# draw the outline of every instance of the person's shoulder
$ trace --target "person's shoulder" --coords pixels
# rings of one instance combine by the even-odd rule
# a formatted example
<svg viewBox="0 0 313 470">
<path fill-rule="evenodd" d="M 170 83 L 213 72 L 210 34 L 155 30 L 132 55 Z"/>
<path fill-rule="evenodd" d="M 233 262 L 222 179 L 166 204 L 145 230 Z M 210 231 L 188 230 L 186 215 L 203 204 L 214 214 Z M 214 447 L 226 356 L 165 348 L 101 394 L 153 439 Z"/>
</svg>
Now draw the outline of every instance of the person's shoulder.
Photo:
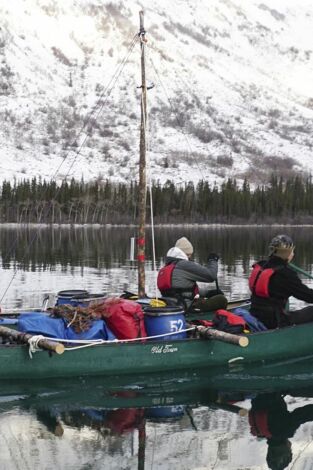
<svg viewBox="0 0 313 470">
<path fill-rule="evenodd" d="M 190 260 L 186 260 L 180 259 L 176 265 L 179 268 L 177 269 L 189 270 L 193 271 L 198 269 L 199 267 L 202 268 L 202 266 L 198 263 L 194 261 Z"/>
<path fill-rule="evenodd" d="M 276 272 L 290 281 L 293 279 L 295 280 L 299 278 L 296 272 L 290 267 L 288 263 L 282 263 L 276 267 Z"/>
<path fill-rule="evenodd" d="M 268 261 L 269 260 L 261 259 L 259 260 L 254 262 L 252 266 L 255 267 L 255 266 L 259 266 L 263 267 Z"/>
<path fill-rule="evenodd" d="M 196 263 L 190 260 L 178 259 L 176 259 L 176 260 L 180 266 L 194 266 Z"/>
<path fill-rule="evenodd" d="M 289 269 L 287 261 L 277 256 L 271 256 L 268 260 L 267 265 L 271 268 L 281 271 L 282 270 Z"/>
<path fill-rule="evenodd" d="M 285 268 L 286 272 L 287 272 L 291 275 L 298 278 L 299 277 L 297 273 L 293 268 L 292 270 L 292 267 L 288 264 L 285 266 L 286 270 Z"/>
</svg>

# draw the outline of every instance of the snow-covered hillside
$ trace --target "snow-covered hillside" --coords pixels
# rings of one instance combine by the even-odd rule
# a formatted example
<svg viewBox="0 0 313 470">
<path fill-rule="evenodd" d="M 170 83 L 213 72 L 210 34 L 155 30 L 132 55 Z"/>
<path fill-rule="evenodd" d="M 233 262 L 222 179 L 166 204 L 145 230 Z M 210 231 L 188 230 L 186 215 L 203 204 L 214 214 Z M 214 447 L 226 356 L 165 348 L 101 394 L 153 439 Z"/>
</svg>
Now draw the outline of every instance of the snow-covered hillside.
<svg viewBox="0 0 313 470">
<path fill-rule="evenodd" d="M 71 0 L 0 0 L 1 35 L 0 40 L 0 176 L 1 180 L 38 176 L 61 179 L 65 177 L 104 178 L 127 181 L 136 178 L 139 145 L 140 97 L 140 46 L 136 35 L 139 29 L 139 10 L 144 9 L 148 43 L 146 50 L 147 82 L 155 85 L 148 93 L 149 123 L 149 150 L 152 177 L 163 182 L 170 179 L 180 182 L 205 178 L 219 183 L 227 176 L 240 178 L 247 177 L 253 182 L 267 180 L 267 174 L 276 171 L 285 176 L 293 172 L 310 173 L 313 169 L 313 61 L 312 39 L 313 7 L 312 1 L 276 0 L 175 0 L 141 1 Z"/>
</svg>

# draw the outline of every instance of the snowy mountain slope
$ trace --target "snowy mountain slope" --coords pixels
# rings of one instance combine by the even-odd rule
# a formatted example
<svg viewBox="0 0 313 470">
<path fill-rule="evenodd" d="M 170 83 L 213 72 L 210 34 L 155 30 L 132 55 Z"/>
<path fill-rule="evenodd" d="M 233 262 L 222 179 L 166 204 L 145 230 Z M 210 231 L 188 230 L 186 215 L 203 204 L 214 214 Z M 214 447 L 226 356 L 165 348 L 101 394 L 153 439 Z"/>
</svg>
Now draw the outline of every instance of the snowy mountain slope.
<svg viewBox="0 0 313 470">
<path fill-rule="evenodd" d="M 152 177 L 163 182 L 170 178 L 178 182 L 203 179 L 220 182 L 227 176 L 240 178 L 247 177 L 253 182 L 265 181 L 269 173 L 276 171 L 286 176 L 293 172 L 310 173 L 313 169 L 313 89 L 313 55 L 311 36 L 313 17 L 313 3 L 301 0 L 301 9 L 293 0 L 251 1 L 230 0 L 192 1 L 187 0 L 159 1 L 41 0 L 0 0 L 1 29 L 0 34 L 0 159 L 1 179 L 26 178 L 36 176 L 61 179 L 65 177 L 110 178 L 127 181 L 136 178 L 139 142 L 140 98 L 140 49 L 136 36 L 139 28 L 139 10 L 144 6 L 148 44 L 146 62 L 148 84 L 155 84 L 148 94 L 149 122 L 148 143 Z M 125 66 L 120 65 L 127 58 Z"/>
</svg>

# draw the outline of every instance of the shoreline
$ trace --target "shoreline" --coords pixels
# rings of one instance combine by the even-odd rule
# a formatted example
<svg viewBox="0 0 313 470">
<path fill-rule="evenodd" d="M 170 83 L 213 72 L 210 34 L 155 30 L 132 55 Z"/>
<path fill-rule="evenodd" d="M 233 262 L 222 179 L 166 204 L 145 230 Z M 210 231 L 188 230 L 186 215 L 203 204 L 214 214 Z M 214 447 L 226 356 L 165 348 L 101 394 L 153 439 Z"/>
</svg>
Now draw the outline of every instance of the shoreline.
<svg viewBox="0 0 313 470">
<path fill-rule="evenodd" d="M 313 227 L 313 224 L 305 224 L 275 223 L 244 224 L 236 223 L 232 224 L 228 223 L 227 224 L 221 223 L 206 224 L 194 223 L 168 223 L 164 224 L 155 224 L 153 228 L 182 228 L 180 227 L 188 228 L 207 229 L 250 228 L 256 228 L 269 227 L 273 228 L 278 227 L 291 227 L 308 228 Z M 86 224 L 72 224 L 28 223 L 0 223 L 0 231 L 2 227 L 7 229 L 14 228 L 40 228 L 44 229 L 49 228 L 77 229 L 82 228 L 89 228 L 100 229 L 104 228 L 108 229 L 113 228 L 123 228 L 127 227 L 132 228 L 138 227 L 138 224 L 94 224 L 90 223 Z M 146 228 L 151 228 L 152 224 L 146 224 Z"/>
</svg>

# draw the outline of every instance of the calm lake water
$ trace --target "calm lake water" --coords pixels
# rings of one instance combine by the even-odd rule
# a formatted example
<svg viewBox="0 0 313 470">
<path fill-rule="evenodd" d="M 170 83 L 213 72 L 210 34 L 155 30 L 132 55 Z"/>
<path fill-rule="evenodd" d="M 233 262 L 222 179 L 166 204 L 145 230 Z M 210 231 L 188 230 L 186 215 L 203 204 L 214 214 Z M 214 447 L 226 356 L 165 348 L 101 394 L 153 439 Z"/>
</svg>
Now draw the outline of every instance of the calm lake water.
<svg viewBox="0 0 313 470">
<path fill-rule="evenodd" d="M 160 376 L 151 377 L 148 381 L 138 377 L 60 381 L 37 383 L 1 383 L 0 403 L 1 469 L 86 469 L 268 469 L 267 457 L 272 468 L 313 469 L 313 358 L 303 362 L 270 368 L 259 368 L 251 371 L 252 382 L 246 379 L 245 371 L 234 370 L 203 374 Z M 94 293 L 119 293 L 124 289 L 137 292 L 137 268 L 130 260 L 130 237 L 134 236 L 134 228 L 48 227 L 32 228 L 0 227 L 1 281 L 1 306 L 6 309 L 18 307 L 39 307 L 45 295 L 68 289 L 85 289 Z M 266 254 L 268 241 L 277 233 L 288 233 L 294 238 L 296 245 L 295 263 L 309 272 L 313 271 L 312 227 L 233 227 L 199 228 L 155 228 L 156 254 L 156 267 L 160 267 L 165 253 L 178 237 L 187 236 L 195 246 L 195 260 L 204 263 L 210 251 L 221 254 L 219 265 L 219 283 L 228 298 L 236 300 L 248 296 L 247 278 L 252 262 Z M 153 269 L 151 237 L 148 233 L 146 274 L 148 294 L 154 295 L 156 274 Z M 255 418 L 260 408 L 267 423 L 259 432 L 264 437 L 257 437 Z M 312 281 L 306 280 L 307 284 L 313 286 Z"/>
</svg>

